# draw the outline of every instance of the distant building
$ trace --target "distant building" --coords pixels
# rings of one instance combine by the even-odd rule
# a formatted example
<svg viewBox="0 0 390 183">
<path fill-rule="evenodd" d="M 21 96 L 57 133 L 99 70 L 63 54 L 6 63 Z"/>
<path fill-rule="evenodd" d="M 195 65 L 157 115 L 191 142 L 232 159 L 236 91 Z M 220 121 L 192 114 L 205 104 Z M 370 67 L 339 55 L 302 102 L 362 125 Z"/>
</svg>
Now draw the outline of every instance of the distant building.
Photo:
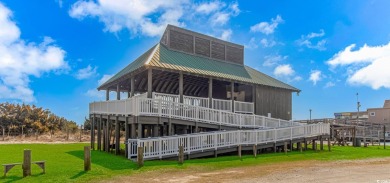
<svg viewBox="0 0 390 183">
<path fill-rule="evenodd" d="M 368 117 L 368 112 L 366 111 L 362 111 L 358 112 L 340 112 L 334 113 L 335 119 L 357 119 L 357 116 L 359 116 L 359 119 L 362 120 L 366 119 L 367 121 Z"/>
<path fill-rule="evenodd" d="M 390 100 L 385 100 L 384 104 L 382 108 L 369 108 L 367 109 L 368 115 L 368 121 L 374 123 L 383 123 L 385 124 L 390 123 Z"/>
<path fill-rule="evenodd" d="M 388 124 L 390 124 L 390 100 L 385 100 L 384 104 L 382 108 L 368 108 L 367 111 L 353 112 L 340 112 L 334 113 L 335 119 L 349 119 L 353 120 L 358 118 L 356 117 L 359 116 L 359 120 L 366 120 L 371 123 Z"/>
</svg>

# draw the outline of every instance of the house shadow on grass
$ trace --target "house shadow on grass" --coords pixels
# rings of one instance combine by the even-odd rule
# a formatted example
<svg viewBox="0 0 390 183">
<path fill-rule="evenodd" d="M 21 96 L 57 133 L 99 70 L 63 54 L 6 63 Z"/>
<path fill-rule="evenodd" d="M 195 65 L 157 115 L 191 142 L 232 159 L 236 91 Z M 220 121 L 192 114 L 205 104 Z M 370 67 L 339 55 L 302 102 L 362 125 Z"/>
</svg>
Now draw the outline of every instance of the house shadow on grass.
<svg viewBox="0 0 390 183">
<path fill-rule="evenodd" d="M 95 151 L 91 151 L 91 160 L 92 168 L 94 164 L 95 164 L 111 170 L 120 170 L 133 169 L 137 169 L 137 164 L 129 160 L 122 156 L 110 154 L 105 152 Z M 80 159 L 84 160 L 84 151 L 82 150 L 78 150 L 77 151 L 73 151 L 65 152 Z M 79 173 L 81 174 L 77 176 L 81 176 L 83 174 Z"/>
<path fill-rule="evenodd" d="M 7 177 L 2 176 L 0 179 L 0 182 L 9 183 L 17 181 L 22 179 L 24 177 L 20 176 L 5 176 Z"/>
</svg>

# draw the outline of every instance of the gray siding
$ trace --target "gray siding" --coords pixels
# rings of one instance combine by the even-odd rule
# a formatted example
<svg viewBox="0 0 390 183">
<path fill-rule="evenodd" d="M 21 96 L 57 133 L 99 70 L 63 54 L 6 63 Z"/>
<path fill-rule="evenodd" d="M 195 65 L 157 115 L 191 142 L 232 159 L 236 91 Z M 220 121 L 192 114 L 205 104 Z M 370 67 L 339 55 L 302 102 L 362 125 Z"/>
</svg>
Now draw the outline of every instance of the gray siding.
<svg viewBox="0 0 390 183">
<path fill-rule="evenodd" d="M 195 53 L 201 55 L 208 57 L 210 57 L 210 41 L 202 38 L 195 37 Z"/>
<path fill-rule="evenodd" d="M 166 45 L 171 49 L 181 51 L 187 53 L 206 57 L 214 59 L 233 63 L 243 65 L 244 59 L 244 46 L 225 41 L 212 37 L 194 32 L 169 25 L 168 26 L 160 41 L 162 44 Z"/>
<path fill-rule="evenodd" d="M 256 98 L 255 109 L 256 109 L 255 113 L 258 115 L 262 115 L 267 116 L 269 112 L 273 118 L 278 118 L 282 119 L 289 120 L 291 119 L 292 107 L 292 92 L 288 90 L 280 89 L 271 87 L 261 86 L 256 86 Z"/>
<path fill-rule="evenodd" d="M 239 64 L 242 64 L 243 62 L 243 49 L 241 49 L 233 47 L 227 45 L 226 48 L 226 60 L 232 62 Z"/>
<path fill-rule="evenodd" d="M 216 59 L 225 60 L 225 45 L 223 44 L 212 41 L 211 48 L 211 57 Z"/>
<path fill-rule="evenodd" d="M 172 30 L 171 30 L 169 35 L 170 45 L 171 48 L 189 53 L 193 53 L 194 48 L 193 45 L 193 36 L 189 34 L 184 33 Z"/>
</svg>

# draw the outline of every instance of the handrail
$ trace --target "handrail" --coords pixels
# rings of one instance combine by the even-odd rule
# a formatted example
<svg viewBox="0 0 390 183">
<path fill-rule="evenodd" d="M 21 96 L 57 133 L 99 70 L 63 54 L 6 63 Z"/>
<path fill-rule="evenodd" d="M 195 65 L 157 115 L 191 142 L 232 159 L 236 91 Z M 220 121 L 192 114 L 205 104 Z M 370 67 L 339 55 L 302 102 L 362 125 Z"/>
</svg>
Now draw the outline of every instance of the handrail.
<svg viewBox="0 0 390 183">
<path fill-rule="evenodd" d="M 208 150 L 216 150 L 220 148 L 233 147 L 240 145 L 255 145 L 274 142 L 322 135 L 326 135 L 330 134 L 330 127 L 328 123 L 324 124 L 316 124 L 275 129 L 255 130 L 218 131 L 212 132 L 171 136 L 152 138 L 132 139 L 128 139 L 128 158 L 130 159 L 137 156 L 137 147 L 144 147 L 144 159 L 162 158 L 167 156 L 178 155 L 178 146 L 183 146 L 185 155 L 197 152 L 202 152 Z"/>
<path fill-rule="evenodd" d="M 245 113 L 253 114 L 254 112 L 254 103 L 250 102 L 234 101 L 234 112 Z"/>
<path fill-rule="evenodd" d="M 90 113 L 110 114 L 121 115 L 147 116 L 172 117 L 180 119 L 220 125 L 233 126 L 241 128 L 276 128 L 288 126 L 294 126 L 301 125 L 300 123 L 296 123 L 289 121 L 261 116 L 250 114 L 242 114 L 226 111 L 185 104 L 159 99 L 154 99 L 138 97 L 133 97 L 123 100 L 119 100 L 96 102 L 91 103 L 90 108 Z"/>
<path fill-rule="evenodd" d="M 232 111 L 232 101 L 230 100 L 218 99 L 214 99 L 213 97 L 212 102 L 212 108 L 214 109 L 226 111 Z"/>
</svg>

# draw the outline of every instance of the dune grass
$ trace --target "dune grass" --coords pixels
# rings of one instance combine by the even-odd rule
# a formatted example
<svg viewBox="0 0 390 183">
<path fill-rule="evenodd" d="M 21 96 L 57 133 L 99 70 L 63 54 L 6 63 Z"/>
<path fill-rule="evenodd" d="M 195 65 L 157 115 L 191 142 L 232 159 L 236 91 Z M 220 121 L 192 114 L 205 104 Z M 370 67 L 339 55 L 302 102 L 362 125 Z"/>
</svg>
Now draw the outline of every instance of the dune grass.
<svg viewBox="0 0 390 183">
<path fill-rule="evenodd" d="M 165 160 L 145 161 L 145 166 L 139 169 L 135 163 L 126 159 L 122 156 L 118 156 L 97 151 L 92 151 L 92 170 L 88 172 L 83 172 L 83 146 L 88 145 L 79 143 L 77 144 L 14 144 L 0 145 L 0 164 L 4 164 L 22 162 L 23 153 L 23 149 L 32 149 L 32 161 L 46 160 L 46 174 L 42 174 L 40 169 L 37 165 L 32 165 L 32 176 L 24 178 L 22 178 L 22 171 L 21 166 L 14 167 L 7 175 L 7 177 L 1 177 L 0 182 L 85 182 L 108 179 L 117 176 L 127 176 L 136 173 L 147 173 L 144 171 L 161 170 L 184 170 L 194 168 L 199 168 L 209 170 L 214 170 L 232 167 L 247 166 L 262 164 L 268 164 L 291 161 L 315 160 L 324 161 L 371 158 L 378 157 L 390 157 L 390 147 L 385 150 L 381 147 L 375 146 L 366 148 L 342 147 L 333 147 L 332 152 L 324 151 L 315 151 L 309 150 L 302 153 L 296 151 L 290 152 L 286 155 L 283 153 L 277 153 L 259 154 L 256 159 L 251 155 L 244 155 L 240 161 L 237 156 L 221 156 L 217 158 L 207 158 L 190 160 L 186 160 L 184 165 L 178 165 L 176 160 Z M 3 166 L 0 170 L 3 173 Z"/>
</svg>

